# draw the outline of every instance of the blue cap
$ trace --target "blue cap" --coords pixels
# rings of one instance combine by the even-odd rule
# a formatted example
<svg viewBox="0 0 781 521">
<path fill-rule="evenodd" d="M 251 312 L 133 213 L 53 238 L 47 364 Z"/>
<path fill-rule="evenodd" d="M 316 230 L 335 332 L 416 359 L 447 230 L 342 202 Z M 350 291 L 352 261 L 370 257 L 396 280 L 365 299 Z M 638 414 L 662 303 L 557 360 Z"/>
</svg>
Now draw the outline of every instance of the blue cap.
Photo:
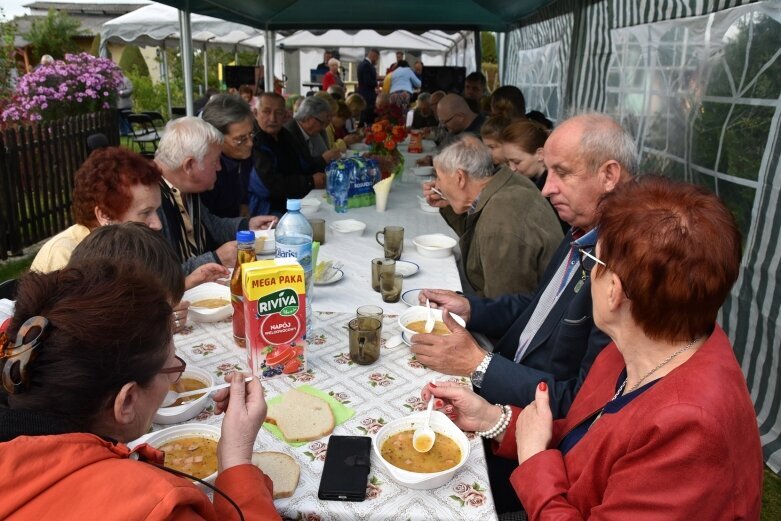
<svg viewBox="0 0 781 521">
<path fill-rule="evenodd" d="M 299 199 L 287 199 L 287 203 L 286 208 L 289 211 L 293 210 L 294 211 L 300 211 L 301 207 L 301 200 Z"/>
<path fill-rule="evenodd" d="M 243 230 L 245 231 L 238 231 L 236 235 L 236 239 L 238 243 L 253 243 L 254 245 L 255 239 L 255 235 L 253 231 Z"/>
</svg>

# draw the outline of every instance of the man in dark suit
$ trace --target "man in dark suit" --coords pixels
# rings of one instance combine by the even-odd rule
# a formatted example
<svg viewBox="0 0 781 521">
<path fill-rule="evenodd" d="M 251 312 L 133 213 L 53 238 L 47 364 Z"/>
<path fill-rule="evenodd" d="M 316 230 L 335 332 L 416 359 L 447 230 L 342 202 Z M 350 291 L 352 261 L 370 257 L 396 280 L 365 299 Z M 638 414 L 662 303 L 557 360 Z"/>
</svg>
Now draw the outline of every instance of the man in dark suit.
<svg viewBox="0 0 781 521">
<path fill-rule="evenodd" d="M 377 72 L 375 67 L 379 57 L 379 51 L 376 49 L 371 49 L 366 57 L 358 66 L 357 75 L 358 83 L 356 92 L 363 97 L 366 102 L 366 107 L 363 111 L 361 117 L 361 123 L 372 124 L 374 117 L 374 111 L 376 99 L 377 79 Z"/>
<path fill-rule="evenodd" d="M 330 123 L 332 115 L 330 106 L 326 100 L 318 96 L 312 96 L 304 99 L 293 118 L 283 125 L 291 134 L 291 141 L 300 162 L 301 169 L 304 173 L 309 175 L 319 172 L 323 172 L 327 164 L 340 156 L 340 152 L 336 150 L 329 150 L 325 130 Z"/>
</svg>

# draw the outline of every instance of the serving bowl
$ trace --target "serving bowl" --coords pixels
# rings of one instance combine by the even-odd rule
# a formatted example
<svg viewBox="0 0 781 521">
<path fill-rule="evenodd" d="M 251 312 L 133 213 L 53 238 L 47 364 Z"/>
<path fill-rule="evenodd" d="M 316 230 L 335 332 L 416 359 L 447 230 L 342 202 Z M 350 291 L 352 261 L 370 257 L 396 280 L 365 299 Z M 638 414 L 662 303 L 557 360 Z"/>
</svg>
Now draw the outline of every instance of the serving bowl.
<svg viewBox="0 0 781 521">
<path fill-rule="evenodd" d="M 165 425 L 179 423 L 190 420 L 199 414 L 207 405 L 209 398 L 208 392 L 198 398 L 173 407 L 161 407 L 156 413 L 154 417 L 154 423 Z M 182 378 L 189 378 L 197 380 L 202 383 L 204 388 L 209 387 L 215 384 L 214 378 L 210 372 L 195 366 L 187 366 L 186 370 L 182 373 Z"/>
<path fill-rule="evenodd" d="M 414 238 L 412 243 L 416 246 L 418 253 L 424 256 L 434 258 L 443 258 L 452 255 L 453 249 L 458 242 L 454 239 L 442 234 L 431 234 L 427 235 L 422 235 Z"/>
<path fill-rule="evenodd" d="M 345 235 L 356 235 L 358 236 L 362 235 L 366 227 L 366 223 L 352 219 L 347 219 L 343 220 L 335 221 L 329 224 L 329 228 L 334 232 Z"/>
<path fill-rule="evenodd" d="M 301 199 L 301 212 L 303 215 L 308 216 L 315 214 L 319 209 L 322 204 L 320 200 L 312 197 L 309 197 Z"/>
<path fill-rule="evenodd" d="M 233 310 L 231 303 L 231 297 L 229 287 L 213 282 L 206 282 L 195 287 L 185 292 L 182 299 L 191 303 L 188 313 L 188 317 L 197 322 L 214 322 L 222 320 L 232 316 Z M 216 298 L 224 299 L 228 304 L 215 308 L 202 308 L 193 306 L 197 301 Z"/>
<path fill-rule="evenodd" d="M 425 321 L 428 316 L 428 310 L 425 306 L 413 305 L 408 309 L 401 313 L 397 319 L 400 327 L 410 337 L 419 333 L 407 327 L 407 324 L 418 321 Z M 435 321 L 442 321 L 442 309 L 432 309 L 431 311 Z M 465 321 L 459 316 L 451 312 L 450 315 L 457 323 L 463 327 L 465 327 Z"/>
<path fill-rule="evenodd" d="M 264 229 L 262 230 L 255 230 L 254 233 L 256 238 L 255 249 L 257 255 L 265 255 L 275 253 L 275 229 Z"/>
<path fill-rule="evenodd" d="M 178 439 L 197 436 L 210 439 L 215 441 L 219 441 L 221 433 L 220 427 L 206 424 L 190 423 L 192 424 L 175 425 L 153 433 L 142 441 L 158 449 L 167 443 Z M 214 484 L 218 472 L 214 472 L 202 480 L 210 484 Z M 192 482 L 205 493 L 212 491 L 196 481 Z"/>
<path fill-rule="evenodd" d="M 417 490 L 425 490 L 439 487 L 450 481 L 466 462 L 470 453 L 470 442 L 464 433 L 444 414 L 438 411 L 431 411 L 430 426 L 437 434 L 443 434 L 454 440 L 461 450 L 461 458 L 458 464 L 451 468 L 443 471 L 432 473 L 423 473 L 413 472 L 401 469 L 391 464 L 382 457 L 381 450 L 383 443 L 391 436 L 400 432 L 415 429 L 425 422 L 426 411 L 421 411 L 389 422 L 376 433 L 373 445 L 375 455 L 388 472 L 392 479 L 405 487 Z"/>
</svg>

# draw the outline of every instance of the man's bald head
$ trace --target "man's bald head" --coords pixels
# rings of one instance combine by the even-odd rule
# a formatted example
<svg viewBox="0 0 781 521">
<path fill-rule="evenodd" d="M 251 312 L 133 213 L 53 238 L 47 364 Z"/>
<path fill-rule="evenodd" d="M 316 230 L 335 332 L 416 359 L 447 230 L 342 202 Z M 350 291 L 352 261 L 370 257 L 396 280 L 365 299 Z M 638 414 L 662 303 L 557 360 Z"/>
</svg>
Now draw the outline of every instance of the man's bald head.
<svg viewBox="0 0 781 521">
<path fill-rule="evenodd" d="M 446 127 L 449 133 L 453 134 L 457 134 L 468 128 L 477 115 L 472 111 L 464 98 L 456 94 L 447 94 L 441 99 L 437 105 L 437 117 L 441 124 Z"/>
</svg>

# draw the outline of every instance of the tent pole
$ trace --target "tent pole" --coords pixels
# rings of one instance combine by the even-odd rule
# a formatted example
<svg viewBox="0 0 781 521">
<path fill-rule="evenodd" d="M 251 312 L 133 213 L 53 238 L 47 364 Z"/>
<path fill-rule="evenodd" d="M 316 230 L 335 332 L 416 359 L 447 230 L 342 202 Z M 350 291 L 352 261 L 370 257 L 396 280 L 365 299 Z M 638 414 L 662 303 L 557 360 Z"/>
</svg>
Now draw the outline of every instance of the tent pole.
<svg viewBox="0 0 781 521">
<path fill-rule="evenodd" d="M 168 114 L 169 120 L 173 118 L 172 109 L 172 100 L 170 83 L 169 78 L 169 68 L 167 55 L 167 51 L 165 41 L 163 41 L 162 52 L 162 56 L 164 71 L 164 80 L 166 88 L 167 102 Z"/>
<path fill-rule="evenodd" d="M 207 53 L 206 42 L 204 42 L 203 49 L 203 55 L 204 77 L 204 94 L 208 87 L 208 62 Z"/>
<path fill-rule="evenodd" d="M 193 56 L 190 12 L 187 10 L 179 10 L 180 36 L 180 47 L 182 55 L 182 61 L 184 84 L 186 116 L 194 116 L 193 101 L 193 75 L 192 62 Z"/>
<path fill-rule="evenodd" d="M 267 27 L 264 33 L 265 40 L 264 51 L 265 58 L 264 81 L 265 92 L 275 92 L 274 71 L 274 57 L 275 31 L 269 31 Z"/>
<path fill-rule="evenodd" d="M 498 86 L 504 85 L 504 76 L 506 65 L 505 47 L 506 43 L 506 39 L 507 33 L 503 32 L 498 32 L 494 34 L 497 43 L 497 47 L 496 52 L 497 52 L 498 72 Z"/>
<path fill-rule="evenodd" d="M 482 55 L 481 34 L 479 30 L 474 30 L 475 45 L 474 50 L 475 54 L 476 72 L 482 73 Z"/>
</svg>

